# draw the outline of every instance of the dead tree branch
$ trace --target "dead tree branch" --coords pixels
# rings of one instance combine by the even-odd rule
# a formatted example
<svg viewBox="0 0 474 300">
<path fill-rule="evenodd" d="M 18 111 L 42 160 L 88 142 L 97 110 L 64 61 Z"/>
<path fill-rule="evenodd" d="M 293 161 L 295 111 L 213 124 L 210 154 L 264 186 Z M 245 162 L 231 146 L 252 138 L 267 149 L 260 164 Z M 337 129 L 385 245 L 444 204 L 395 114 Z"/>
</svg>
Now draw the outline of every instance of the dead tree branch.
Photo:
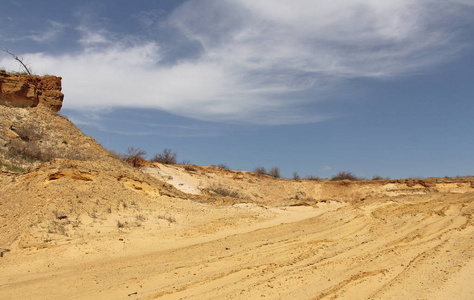
<svg viewBox="0 0 474 300">
<path fill-rule="evenodd" d="M 4 52 L 10 55 L 17 61 L 20 63 L 28 75 L 32 76 L 31 69 L 23 62 L 23 58 L 20 58 L 15 54 L 11 52 L 7 49 L 3 49 Z"/>
</svg>

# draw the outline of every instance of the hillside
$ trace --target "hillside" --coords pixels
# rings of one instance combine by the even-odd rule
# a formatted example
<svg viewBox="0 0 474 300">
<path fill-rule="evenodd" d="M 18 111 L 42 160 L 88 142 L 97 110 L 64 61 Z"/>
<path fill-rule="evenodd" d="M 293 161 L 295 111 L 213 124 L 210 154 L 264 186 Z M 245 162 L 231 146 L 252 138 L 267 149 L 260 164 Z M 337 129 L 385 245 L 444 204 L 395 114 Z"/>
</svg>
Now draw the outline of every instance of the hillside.
<svg viewBox="0 0 474 300">
<path fill-rule="evenodd" d="M 284 299 L 474 299 L 474 223 L 474 177 L 335 182 L 281 179 L 249 172 L 226 170 L 211 166 L 179 166 L 147 162 L 142 169 L 134 168 L 112 155 L 94 140 L 86 136 L 57 111 L 61 109 L 60 78 L 47 77 L 56 84 L 39 84 L 43 79 L 4 75 L 0 80 L 0 284 L 0 299 L 253 299 L 257 298 Z"/>
</svg>

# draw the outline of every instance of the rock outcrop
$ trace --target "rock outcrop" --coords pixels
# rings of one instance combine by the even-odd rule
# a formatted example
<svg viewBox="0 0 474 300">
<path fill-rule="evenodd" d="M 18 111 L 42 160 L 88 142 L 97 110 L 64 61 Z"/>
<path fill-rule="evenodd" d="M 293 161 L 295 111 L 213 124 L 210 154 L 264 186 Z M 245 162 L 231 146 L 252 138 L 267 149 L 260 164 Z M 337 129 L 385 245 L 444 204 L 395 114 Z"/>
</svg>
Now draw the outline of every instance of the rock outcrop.
<svg viewBox="0 0 474 300">
<path fill-rule="evenodd" d="M 47 107 L 56 113 L 61 109 L 64 96 L 61 92 L 61 77 L 51 76 L 36 76 L 9 74 L 4 72 L 0 72 L 0 105 L 25 108 L 26 107 L 35 107 L 39 105 Z"/>
</svg>

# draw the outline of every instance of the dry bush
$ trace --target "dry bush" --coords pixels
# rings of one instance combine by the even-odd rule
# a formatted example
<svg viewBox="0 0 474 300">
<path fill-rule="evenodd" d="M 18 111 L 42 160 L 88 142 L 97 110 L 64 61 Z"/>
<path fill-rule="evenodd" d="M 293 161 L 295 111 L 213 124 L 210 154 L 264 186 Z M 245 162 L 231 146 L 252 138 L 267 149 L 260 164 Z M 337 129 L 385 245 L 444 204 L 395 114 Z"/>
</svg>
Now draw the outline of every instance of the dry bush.
<svg viewBox="0 0 474 300">
<path fill-rule="evenodd" d="M 280 173 L 280 169 L 279 168 L 275 166 L 270 169 L 269 168 L 268 175 L 275 178 L 279 178 L 281 177 Z"/>
<path fill-rule="evenodd" d="M 342 171 L 331 177 L 331 181 L 349 180 L 354 181 L 361 180 L 356 175 L 351 172 Z"/>
<path fill-rule="evenodd" d="M 155 155 L 152 159 L 152 161 L 157 162 L 164 164 L 177 164 L 177 153 L 168 148 L 165 148 L 162 153 L 159 153 Z"/>
<path fill-rule="evenodd" d="M 241 196 L 239 192 L 232 190 L 224 186 L 220 185 L 214 185 L 216 184 L 209 186 L 209 190 L 215 192 L 215 193 L 225 197 L 240 198 L 241 198 Z"/>
<path fill-rule="evenodd" d="M 129 163 L 130 165 L 134 167 L 139 168 L 143 166 L 144 156 L 146 155 L 146 151 L 139 148 L 134 148 L 133 146 L 129 146 L 126 151 L 126 154 L 123 155 L 125 161 Z"/>
<path fill-rule="evenodd" d="M 189 160 L 184 160 L 178 164 L 183 165 L 190 165 L 191 163 L 191 161 Z"/>
<path fill-rule="evenodd" d="M 44 143 L 45 135 L 39 126 L 27 125 L 25 126 L 11 127 L 11 130 L 18 134 L 19 138 L 11 140 L 7 145 L 9 155 L 30 162 L 38 161 L 43 162 L 51 160 L 62 156 L 56 147 L 53 147 Z"/>
<path fill-rule="evenodd" d="M 175 223 L 177 222 L 175 218 L 171 216 L 159 215 L 155 217 L 158 219 L 160 219 L 168 221 L 170 223 Z"/>
<path fill-rule="evenodd" d="M 106 148 L 106 149 L 112 157 L 116 159 L 121 160 L 123 159 L 123 155 L 122 155 L 113 149 L 110 149 Z"/>
<path fill-rule="evenodd" d="M 225 164 L 221 163 L 221 164 L 216 165 L 216 167 L 226 170 L 230 170 L 229 166 Z"/>
<path fill-rule="evenodd" d="M 195 172 L 197 171 L 197 168 L 193 166 L 189 165 L 186 165 L 184 168 L 186 171 Z"/>
<path fill-rule="evenodd" d="M 57 138 L 50 130 L 41 128 L 39 124 L 28 124 L 15 124 L 9 128 L 19 136 L 11 140 L 5 145 L 7 150 L 4 156 L 5 163 L 14 167 L 28 168 L 34 166 L 36 163 L 49 161 L 55 158 L 63 158 L 75 160 L 86 160 L 85 154 L 73 147 L 69 146 L 67 141 Z"/>
<path fill-rule="evenodd" d="M 265 168 L 261 166 L 256 167 L 253 171 L 255 173 L 265 175 L 267 174 L 267 172 Z"/>
<path fill-rule="evenodd" d="M 385 178 L 379 175 L 374 175 L 372 178 L 372 180 L 390 180 L 390 177 L 385 177 Z"/>
<path fill-rule="evenodd" d="M 19 139 L 16 139 L 11 141 L 8 145 L 10 155 L 20 157 L 30 162 L 35 161 L 39 161 L 43 162 L 48 161 L 58 154 L 52 149 L 48 149 L 44 147 L 34 141 L 27 141 Z"/>
<path fill-rule="evenodd" d="M 21 140 L 26 141 L 33 141 L 40 140 L 44 135 L 43 131 L 38 127 L 40 126 L 29 125 L 25 125 L 27 126 L 13 126 L 12 125 L 11 130 L 18 134 Z"/>
<path fill-rule="evenodd" d="M 128 226 L 128 222 L 126 221 L 122 221 L 118 220 L 117 223 L 117 227 L 120 228 L 124 228 Z"/>
<path fill-rule="evenodd" d="M 293 180 L 300 180 L 301 179 L 297 172 L 294 172 L 293 175 Z"/>
<path fill-rule="evenodd" d="M 312 175 L 308 175 L 303 179 L 307 180 L 316 181 L 321 181 L 322 179 L 320 177 Z"/>
</svg>

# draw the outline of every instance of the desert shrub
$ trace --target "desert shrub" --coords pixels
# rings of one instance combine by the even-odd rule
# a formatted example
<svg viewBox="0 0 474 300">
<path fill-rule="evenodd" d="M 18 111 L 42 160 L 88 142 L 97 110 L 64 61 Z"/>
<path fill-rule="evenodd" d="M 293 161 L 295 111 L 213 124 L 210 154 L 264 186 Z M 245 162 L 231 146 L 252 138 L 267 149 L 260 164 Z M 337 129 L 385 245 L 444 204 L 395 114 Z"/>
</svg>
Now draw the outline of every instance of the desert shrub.
<svg viewBox="0 0 474 300">
<path fill-rule="evenodd" d="M 253 172 L 258 174 L 262 174 L 266 175 L 267 174 L 267 170 L 263 167 L 261 166 L 256 167 L 253 171 Z"/>
<path fill-rule="evenodd" d="M 65 153 L 60 153 L 58 149 L 47 144 L 43 143 L 44 138 L 44 134 L 40 127 L 32 125 L 28 125 L 19 127 L 15 126 L 10 128 L 19 135 L 19 138 L 11 140 L 7 145 L 9 155 L 15 157 L 23 159 L 30 162 L 37 161 L 45 162 L 57 157 L 62 157 Z"/>
<path fill-rule="evenodd" d="M 8 171 L 18 173 L 22 173 L 27 171 L 23 168 L 16 166 L 8 164 L 3 164 L 5 163 L 0 162 L 0 170 L 4 168 L 5 169 Z"/>
<path fill-rule="evenodd" d="M 172 151 L 171 149 L 165 148 L 162 153 L 157 153 L 152 159 L 152 161 L 161 163 L 166 164 L 177 164 L 177 153 Z"/>
<path fill-rule="evenodd" d="M 126 151 L 126 154 L 123 155 L 125 161 L 127 162 L 134 167 L 140 168 L 143 164 L 145 154 L 146 156 L 146 151 L 138 148 L 134 148 L 133 146 L 129 146 Z"/>
<path fill-rule="evenodd" d="M 122 221 L 118 220 L 117 223 L 117 227 L 120 228 L 126 228 L 124 227 L 128 226 L 128 222 L 126 221 Z"/>
<path fill-rule="evenodd" d="M 222 185 L 211 185 L 209 188 L 209 190 L 214 192 L 222 196 L 236 198 L 241 198 L 241 196 L 239 193 L 239 192 L 232 190 Z"/>
<path fill-rule="evenodd" d="M 306 180 L 317 181 L 321 181 L 322 179 L 318 176 L 311 175 L 307 175 L 304 179 Z"/>
<path fill-rule="evenodd" d="M 113 149 L 107 149 L 106 147 L 106 149 L 113 158 L 120 160 L 123 158 L 123 155 L 122 155 Z"/>
<path fill-rule="evenodd" d="M 191 163 L 191 161 L 187 159 L 182 161 L 178 164 L 183 165 L 190 165 Z"/>
<path fill-rule="evenodd" d="M 331 181 L 348 180 L 357 181 L 355 180 L 360 180 L 356 175 L 351 172 L 342 171 L 331 177 Z"/>
<path fill-rule="evenodd" d="M 297 172 L 294 172 L 293 175 L 293 180 L 300 180 L 301 179 Z"/>
<path fill-rule="evenodd" d="M 16 123 L 9 128 L 19 136 L 10 140 L 4 145 L 6 149 L 1 162 L 5 164 L 23 169 L 27 169 L 36 165 L 39 163 L 49 161 L 55 158 L 64 158 L 74 160 L 83 160 L 87 159 L 87 155 L 82 151 L 78 151 L 77 147 L 71 146 L 69 142 L 59 138 L 47 127 L 41 127 L 40 124 L 30 123 Z"/>
<path fill-rule="evenodd" d="M 33 141 L 27 141 L 16 139 L 11 141 L 8 145 L 9 151 L 9 155 L 14 156 L 20 157 L 28 161 L 48 161 L 54 158 L 53 150 L 42 146 L 37 143 Z"/>
<path fill-rule="evenodd" d="M 187 171 L 189 171 L 193 172 L 197 171 L 197 168 L 191 165 L 187 165 L 183 168 Z"/>
<path fill-rule="evenodd" d="M 229 166 L 228 166 L 225 164 L 221 163 L 221 164 L 216 165 L 216 167 L 226 170 L 230 170 Z"/>
<path fill-rule="evenodd" d="M 374 175 L 372 178 L 372 180 L 390 180 L 390 177 L 385 177 L 385 178 L 379 175 Z"/>
<path fill-rule="evenodd" d="M 166 220 L 167 221 L 170 223 L 175 223 L 177 222 L 175 218 L 171 216 L 162 215 L 158 215 L 157 217 L 156 215 L 156 219 Z"/>
<path fill-rule="evenodd" d="M 44 134 L 40 127 L 32 125 L 28 125 L 19 127 L 15 126 L 12 126 L 11 129 L 12 130 L 19 136 L 21 140 L 28 142 L 29 141 L 35 141 L 40 140 L 43 138 Z"/>
<path fill-rule="evenodd" d="M 275 167 L 270 168 L 268 172 L 268 175 L 275 178 L 279 178 L 281 177 L 280 173 L 280 169 L 279 168 L 275 166 Z"/>
</svg>

